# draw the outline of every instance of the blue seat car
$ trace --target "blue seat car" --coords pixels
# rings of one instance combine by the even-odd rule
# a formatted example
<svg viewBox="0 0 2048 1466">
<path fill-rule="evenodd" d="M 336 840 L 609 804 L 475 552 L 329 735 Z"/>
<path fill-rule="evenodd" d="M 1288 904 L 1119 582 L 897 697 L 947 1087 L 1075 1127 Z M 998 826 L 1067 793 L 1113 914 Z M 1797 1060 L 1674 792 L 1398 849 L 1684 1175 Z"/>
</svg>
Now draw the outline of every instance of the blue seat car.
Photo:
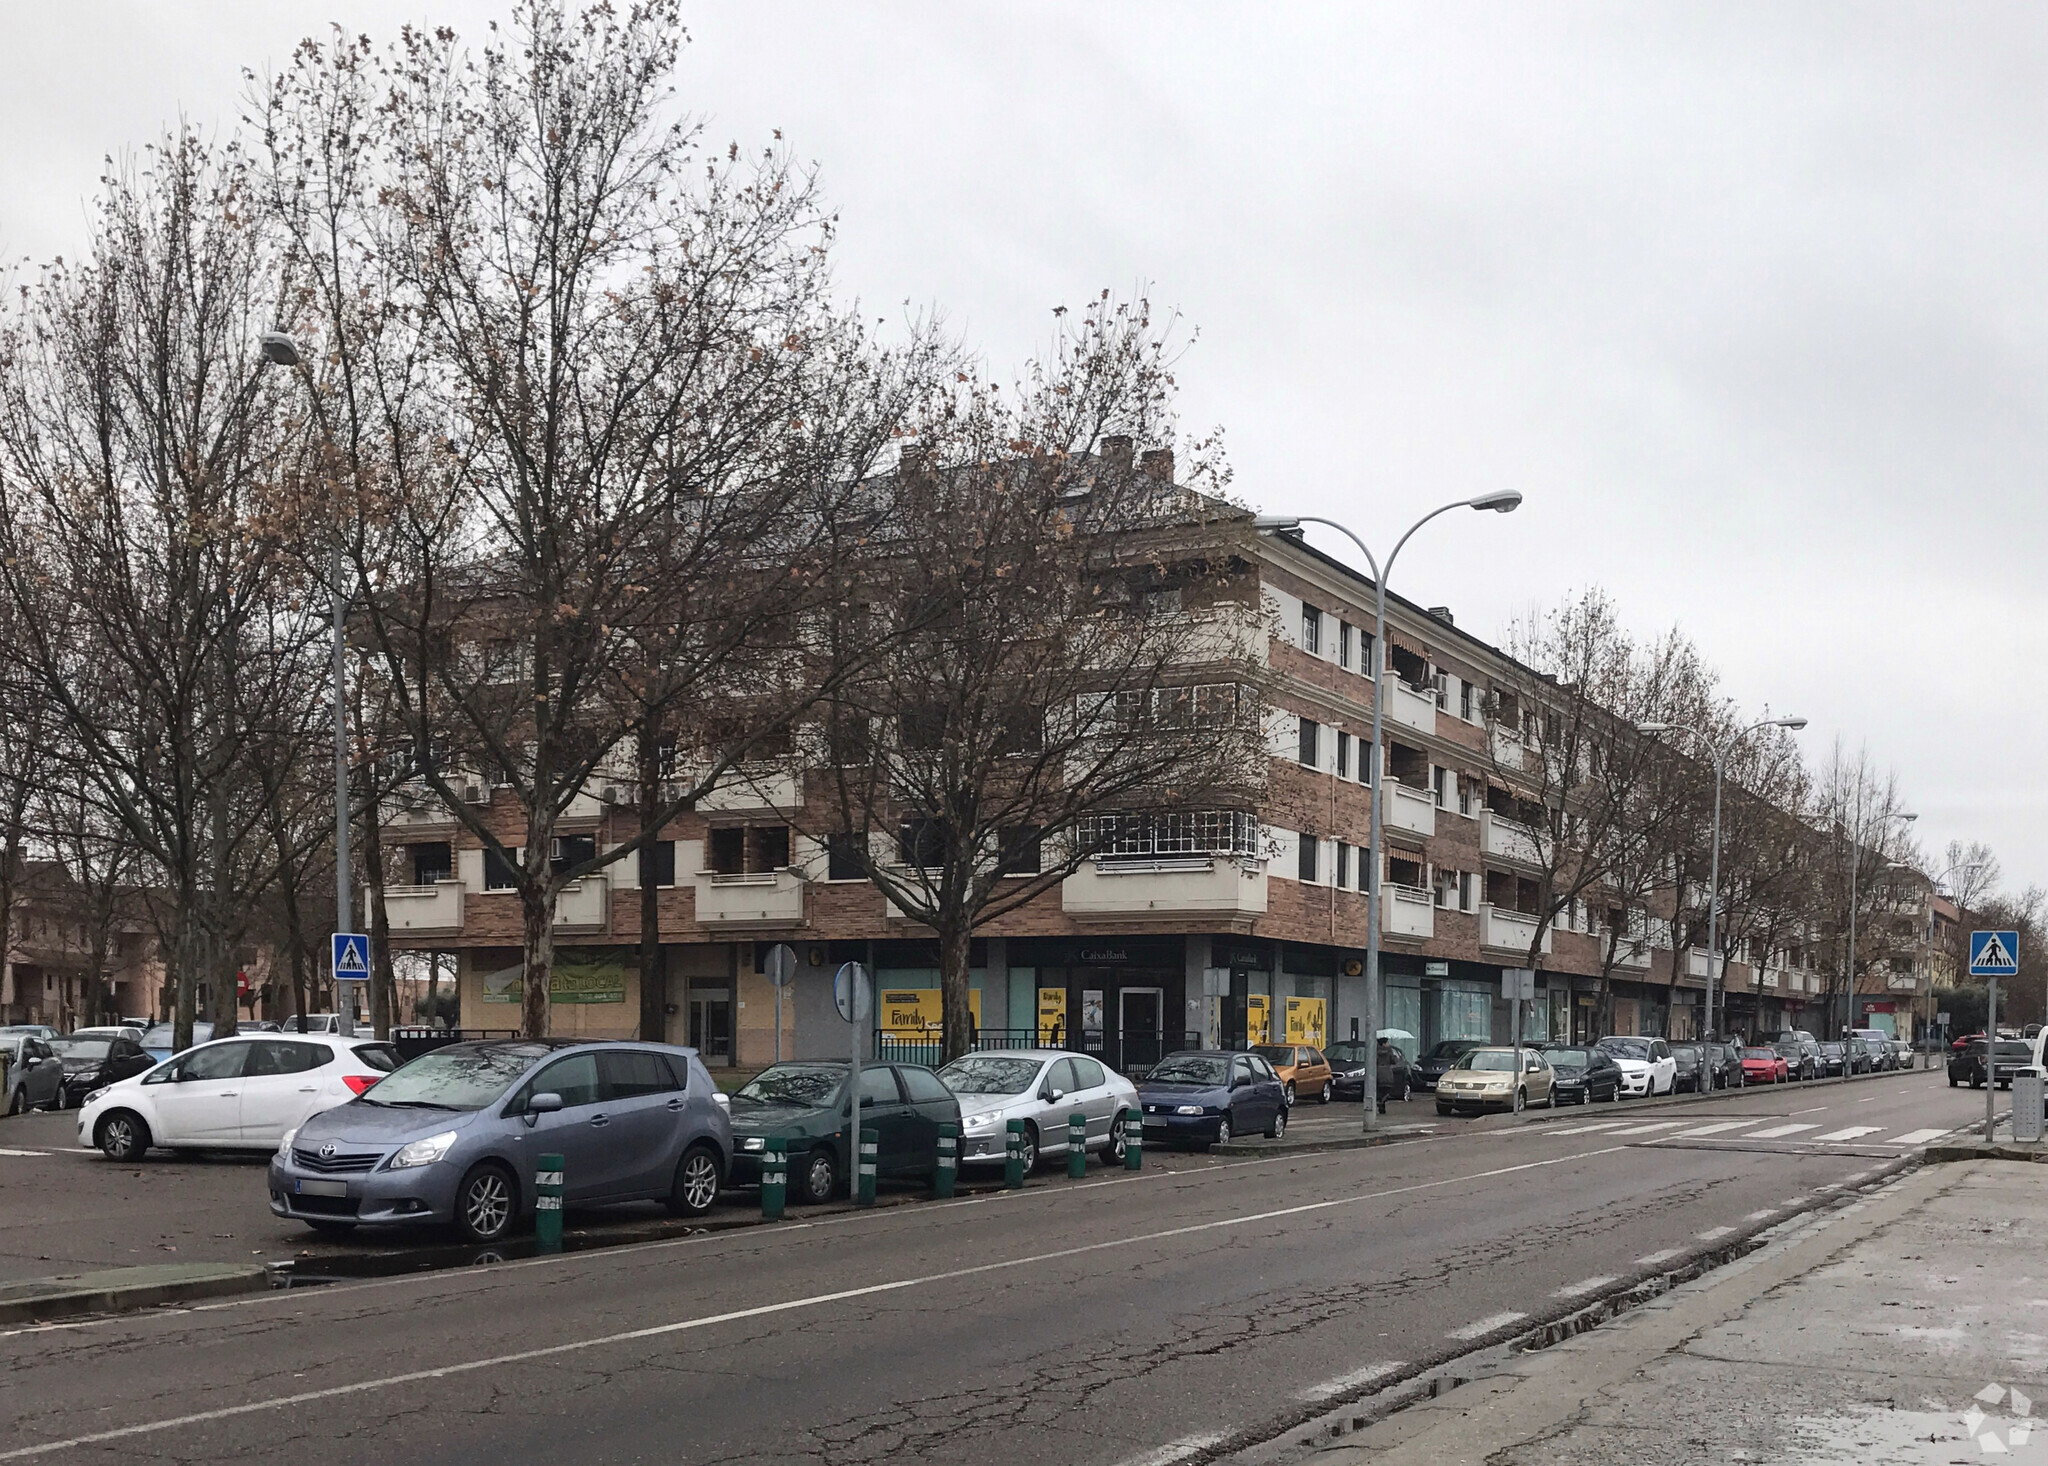
<svg viewBox="0 0 2048 1466">
<path fill-rule="evenodd" d="M 1257 1054 L 1217 1051 L 1182 1051 L 1166 1055 L 1136 1083 L 1146 1140 L 1206 1144 L 1229 1142 L 1234 1136 L 1257 1133 L 1276 1139 L 1284 1134 L 1289 1114 L 1283 1082 L 1270 1064 Z"/>
</svg>

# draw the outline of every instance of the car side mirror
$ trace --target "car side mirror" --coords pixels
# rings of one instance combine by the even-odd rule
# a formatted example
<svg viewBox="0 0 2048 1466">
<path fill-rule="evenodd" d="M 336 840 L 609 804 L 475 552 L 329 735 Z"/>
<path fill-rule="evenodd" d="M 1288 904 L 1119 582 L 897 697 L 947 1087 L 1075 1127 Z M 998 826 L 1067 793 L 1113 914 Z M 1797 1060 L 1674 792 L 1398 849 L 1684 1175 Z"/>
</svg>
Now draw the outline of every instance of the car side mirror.
<svg viewBox="0 0 2048 1466">
<path fill-rule="evenodd" d="M 1247 1086 L 1251 1082 L 1248 1076 L 1240 1075 L 1233 1078 L 1230 1087 L 1233 1089 Z"/>
<path fill-rule="evenodd" d="M 529 1127 L 535 1124 L 540 1115 L 560 1111 L 563 1107 L 562 1095 L 555 1092 L 542 1092 L 529 1096 L 523 1119 Z"/>
<path fill-rule="evenodd" d="M 1056 1087 L 1050 1090 L 1048 1097 L 1050 1102 L 1058 1102 L 1064 1097 L 1065 1091 Z"/>
</svg>

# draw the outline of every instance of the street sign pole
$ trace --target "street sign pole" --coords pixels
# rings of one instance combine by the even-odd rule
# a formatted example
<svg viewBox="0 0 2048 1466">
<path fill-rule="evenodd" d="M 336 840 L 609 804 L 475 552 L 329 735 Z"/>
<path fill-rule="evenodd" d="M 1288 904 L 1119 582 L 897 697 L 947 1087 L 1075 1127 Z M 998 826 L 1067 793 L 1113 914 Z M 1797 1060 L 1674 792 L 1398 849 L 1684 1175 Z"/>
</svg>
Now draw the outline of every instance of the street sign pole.
<svg viewBox="0 0 2048 1466">
<path fill-rule="evenodd" d="M 848 1022 L 851 1034 L 851 1061 L 849 1073 L 849 1138 L 848 1151 L 850 1196 L 858 1198 L 861 1133 L 860 1124 L 861 1096 L 862 1024 L 869 1010 L 868 974 L 860 962 L 847 962 L 838 969 L 834 983 L 835 999 L 842 1017 Z"/>
<path fill-rule="evenodd" d="M 1998 978 L 2008 976 L 2016 977 L 2018 972 L 2018 933 L 2014 929 L 1971 932 L 1969 948 L 1969 972 L 1972 977 L 1985 977 L 1987 985 L 1987 1015 L 1985 1031 L 1985 1115 L 1984 1138 L 1987 1145 L 1994 1141 L 1998 1030 L 1997 1025 Z"/>
<path fill-rule="evenodd" d="M 1518 1113 L 1523 1109 L 1521 1098 L 1524 1081 L 1522 1050 L 1522 1004 L 1525 998 L 1533 1002 L 1535 972 L 1528 968 L 1509 968 L 1502 971 L 1503 993 L 1510 999 L 1511 1007 L 1512 1048 L 1514 1069 L 1511 1078 L 1510 1111 Z"/>
<path fill-rule="evenodd" d="M 1995 1117 L 1997 1030 L 1997 1006 L 1998 986 L 1996 976 L 1987 979 L 1986 1069 L 1984 1141 L 1988 1145 L 1994 1143 Z"/>
<path fill-rule="evenodd" d="M 775 1024 L 774 1057 L 776 1063 L 782 1062 L 783 993 L 794 974 L 796 963 L 795 953 L 789 945 L 779 943 L 771 948 L 764 961 L 764 968 L 775 990 Z"/>
</svg>

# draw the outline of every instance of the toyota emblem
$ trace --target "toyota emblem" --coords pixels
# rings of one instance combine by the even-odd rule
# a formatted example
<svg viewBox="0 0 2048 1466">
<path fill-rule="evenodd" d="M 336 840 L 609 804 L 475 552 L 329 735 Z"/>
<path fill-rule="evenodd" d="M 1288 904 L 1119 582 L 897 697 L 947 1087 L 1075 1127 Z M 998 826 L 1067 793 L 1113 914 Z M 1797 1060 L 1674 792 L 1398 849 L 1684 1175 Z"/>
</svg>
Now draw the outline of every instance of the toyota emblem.
<svg viewBox="0 0 2048 1466">
<path fill-rule="evenodd" d="M 337 1143 L 330 1141 L 322 1145 L 318 1153 L 322 1159 L 332 1159 L 338 1151 Z"/>
</svg>

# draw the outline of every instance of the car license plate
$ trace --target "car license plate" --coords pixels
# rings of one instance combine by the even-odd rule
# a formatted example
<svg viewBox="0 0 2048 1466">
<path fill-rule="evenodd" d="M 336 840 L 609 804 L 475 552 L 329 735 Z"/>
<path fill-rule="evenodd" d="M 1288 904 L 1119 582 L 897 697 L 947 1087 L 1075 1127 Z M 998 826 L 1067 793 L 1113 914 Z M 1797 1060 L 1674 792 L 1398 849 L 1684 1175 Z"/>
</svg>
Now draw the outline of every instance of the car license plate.
<svg viewBox="0 0 2048 1466">
<path fill-rule="evenodd" d="M 337 1181 L 298 1179 L 295 1184 L 296 1194 L 326 1197 L 347 1197 L 347 1182 Z"/>
</svg>

